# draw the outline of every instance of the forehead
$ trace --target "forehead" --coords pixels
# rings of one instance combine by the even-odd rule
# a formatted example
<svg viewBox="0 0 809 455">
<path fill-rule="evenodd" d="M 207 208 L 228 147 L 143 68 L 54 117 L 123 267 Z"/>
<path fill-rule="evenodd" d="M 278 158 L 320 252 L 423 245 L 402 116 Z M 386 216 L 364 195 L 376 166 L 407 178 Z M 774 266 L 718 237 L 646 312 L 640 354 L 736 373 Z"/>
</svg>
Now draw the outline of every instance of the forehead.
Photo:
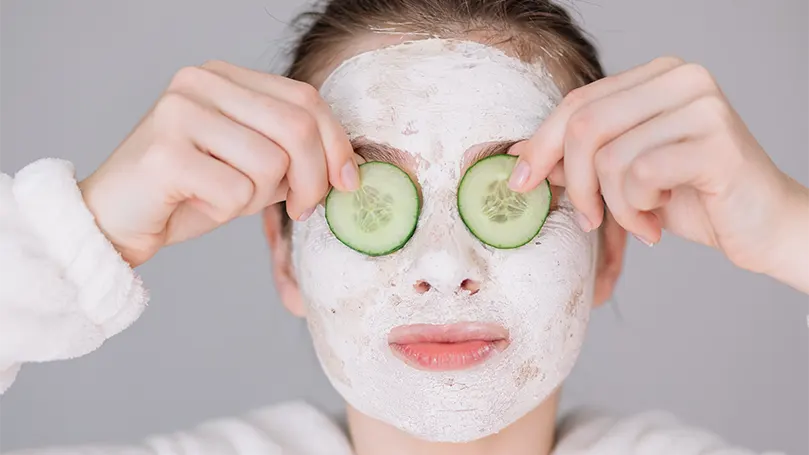
<svg viewBox="0 0 809 455">
<path fill-rule="evenodd" d="M 489 141 L 527 138 L 562 97 L 553 79 L 541 63 L 530 64 L 508 56 L 499 49 L 475 42 L 435 39 L 409 42 L 360 54 L 342 63 L 326 80 L 321 87 L 321 94 L 351 137 L 363 137 L 385 143 L 404 150 L 433 148 L 437 145 L 464 150 L 473 145 Z"/>
</svg>

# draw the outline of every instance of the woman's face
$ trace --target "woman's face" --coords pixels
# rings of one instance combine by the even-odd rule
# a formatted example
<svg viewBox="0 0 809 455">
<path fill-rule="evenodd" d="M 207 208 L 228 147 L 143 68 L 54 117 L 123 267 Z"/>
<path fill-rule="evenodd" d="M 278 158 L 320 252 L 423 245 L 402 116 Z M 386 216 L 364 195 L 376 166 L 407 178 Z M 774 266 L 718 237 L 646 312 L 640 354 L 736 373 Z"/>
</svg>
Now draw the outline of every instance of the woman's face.
<svg viewBox="0 0 809 455">
<path fill-rule="evenodd" d="M 515 250 L 499 250 L 486 246 L 469 233 L 457 214 L 456 191 L 465 167 L 483 155 L 507 151 L 507 145 L 530 136 L 562 97 L 549 74 L 539 65 L 529 65 L 482 44 L 432 39 L 406 43 L 361 54 L 344 62 L 322 83 L 321 92 L 365 159 L 390 161 L 409 173 L 421 190 L 423 206 L 416 233 L 402 250 L 385 257 L 367 257 L 344 246 L 330 231 L 320 208 L 308 221 L 293 225 L 292 259 L 309 326 L 320 362 L 334 386 L 355 409 L 426 440 L 464 442 L 498 432 L 530 411 L 551 395 L 570 371 L 581 347 L 592 302 L 597 235 L 583 233 L 574 222 L 572 208 L 560 189 L 554 188 L 557 202 L 539 235 L 529 244 Z"/>
</svg>

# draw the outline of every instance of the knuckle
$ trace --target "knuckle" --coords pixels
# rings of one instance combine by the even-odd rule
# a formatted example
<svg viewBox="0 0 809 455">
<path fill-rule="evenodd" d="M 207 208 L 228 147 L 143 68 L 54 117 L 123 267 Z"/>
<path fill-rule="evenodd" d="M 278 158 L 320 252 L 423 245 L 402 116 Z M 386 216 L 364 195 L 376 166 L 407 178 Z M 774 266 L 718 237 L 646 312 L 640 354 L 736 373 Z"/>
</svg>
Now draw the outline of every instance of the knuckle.
<svg viewBox="0 0 809 455">
<path fill-rule="evenodd" d="M 169 87 L 173 89 L 192 89 L 200 86 L 208 79 L 209 75 L 208 71 L 200 67 L 194 66 L 188 66 L 182 68 L 175 73 L 171 80 Z"/>
<path fill-rule="evenodd" d="M 582 142 L 593 129 L 593 126 L 595 122 L 594 116 L 589 109 L 582 109 L 573 114 L 570 118 L 566 130 L 566 139 L 576 142 Z"/>
<path fill-rule="evenodd" d="M 294 89 L 291 93 L 293 100 L 296 104 L 305 108 L 312 109 L 318 108 L 323 105 L 323 101 L 317 89 L 311 85 L 304 82 L 297 82 Z"/>
<path fill-rule="evenodd" d="M 261 154 L 264 158 L 256 172 L 258 181 L 268 184 L 268 191 L 274 191 L 276 186 L 282 179 L 286 173 L 289 166 L 289 158 L 286 153 L 274 147 L 265 148 Z"/>
<path fill-rule="evenodd" d="M 595 155 L 594 160 L 595 168 L 599 174 L 613 174 L 620 171 L 621 167 L 621 161 L 618 155 L 614 150 L 612 146 L 608 144 L 600 149 Z"/>
<path fill-rule="evenodd" d="M 726 124 L 730 119 L 731 115 L 731 111 L 729 107 L 722 97 L 717 95 L 709 95 L 700 98 L 694 102 L 693 106 L 700 118 L 704 120 L 709 126 L 714 127 L 720 126 Z"/>
<path fill-rule="evenodd" d="M 250 179 L 244 178 L 236 179 L 230 186 L 229 190 L 229 198 L 232 204 L 234 213 L 240 212 L 243 207 L 248 204 L 252 197 L 254 190 L 254 185 Z"/>
<path fill-rule="evenodd" d="M 160 175 L 165 174 L 168 170 L 177 169 L 180 160 L 180 153 L 177 147 L 173 146 L 169 143 L 155 143 L 146 149 L 141 158 L 141 165 L 151 172 L 156 172 Z"/>
<path fill-rule="evenodd" d="M 193 101 L 178 93 L 170 92 L 160 98 L 156 104 L 153 113 L 159 128 L 164 128 L 173 129 L 181 127 L 188 118 L 198 113 L 198 108 Z"/>
<path fill-rule="evenodd" d="M 567 126 L 565 137 L 565 144 L 574 152 L 591 156 L 597 152 L 605 144 L 609 142 L 609 128 L 600 117 L 598 107 L 593 104 L 578 111 L 572 115 Z"/>
<path fill-rule="evenodd" d="M 587 86 L 582 86 L 572 90 L 566 95 L 561 104 L 563 107 L 572 108 L 580 105 L 584 103 L 587 98 L 588 90 Z"/>
<path fill-rule="evenodd" d="M 234 218 L 238 214 L 238 210 L 233 209 L 230 207 L 224 208 L 220 208 L 216 207 L 209 216 L 218 224 L 223 224 Z"/>
<path fill-rule="evenodd" d="M 657 172 L 654 166 L 650 161 L 642 159 L 636 159 L 631 164 L 628 172 L 629 172 L 633 179 L 642 185 L 648 185 L 656 180 Z"/>
<path fill-rule="evenodd" d="M 288 124 L 286 128 L 291 136 L 302 141 L 308 141 L 318 136 L 318 130 L 317 123 L 313 116 L 306 111 L 300 108 L 291 108 L 287 114 Z"/>
<path fill-rule="evenodd" d="M 279 176 L 279 181 L 286 174 L 290 166 L 290 158 L 288 154 L 284 151 L 280 149 L 274 149 L 277 151 L 274 155 L 275 158 L 273 167 L 275 174 Z"/>
<path fill-rule="evenodd" d="M 679 68 L 688 83 L 696 88 L 703 90 L 716 90 L 718 85 L 715 79 L 709 70 L 703 66 L 695 63 L 688 63 Z"/>
</svg>

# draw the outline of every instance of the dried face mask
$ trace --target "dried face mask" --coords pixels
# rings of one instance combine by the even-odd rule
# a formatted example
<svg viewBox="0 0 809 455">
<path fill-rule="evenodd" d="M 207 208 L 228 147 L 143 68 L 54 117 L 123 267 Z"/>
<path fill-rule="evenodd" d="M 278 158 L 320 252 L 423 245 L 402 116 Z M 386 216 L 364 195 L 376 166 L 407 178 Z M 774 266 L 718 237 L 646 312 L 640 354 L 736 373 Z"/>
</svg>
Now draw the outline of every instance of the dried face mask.
<svg viewBox="0 0 809 455">
<path fill-rule="evenodd" d="M 491 249 L 473 237 L 458 217 L 455 192 L 470 150 L 483 143 L 520 140 L 529 137 L 560 99 L 559 91 L 542 65 L 524 63 L 496 49 L 476 43 L 434 39 L 411 42 L 361 54 L 346 61 L 324 82 L 321 92 L 353 140 L 357 138 L 403 151 L 422 192 L 423 209 L 415 235 L 401 250 L 389 256 L 370 258 L 347 248 L 332 235 L 320 210 L 305 223 L 295 223 L 293 234 L 293 258 L 298 281 L 308 309 L 307 319 L 321 365 L 335 387 L 355 409 L 425 440 L 460 442 L 477 439 L 498 432 L 524 415 L 552 394 L 571 370 L 581 346 L 590 311 L 597 235 L 583 233 L 574 222 L 572 208 L 564 195 L 533 242 L 514 250 Z M 387 336 L 394 327 L 412 324 L 447 324 L 467 321 L 499 324 L 508 330 L 510 345 L 475 367 L 453 371 L 424 371 L 408 365 L 393 354 Z M 465 279 L 480 282 L 479 292 L 464 292 L 459 287 Z M 416 284 L 424 282 L 431 286 L 427 293 Z"/>
</svg>

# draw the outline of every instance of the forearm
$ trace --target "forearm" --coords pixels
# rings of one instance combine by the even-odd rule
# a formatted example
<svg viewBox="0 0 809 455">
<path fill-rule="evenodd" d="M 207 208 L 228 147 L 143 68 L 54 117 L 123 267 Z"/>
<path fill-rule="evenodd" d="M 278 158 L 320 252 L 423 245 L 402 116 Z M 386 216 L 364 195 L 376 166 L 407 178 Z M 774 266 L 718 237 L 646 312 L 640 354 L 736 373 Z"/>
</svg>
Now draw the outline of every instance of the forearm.
<svg viewBox="0 0 809 455">
<path fill-rule="evenodd" d="M 788 179 L 789 190 L 785 199 L 784 212 L 778 227 L 774 232 L 777 237 L 770 265 L 765 272 L 772 277 L 802 292 L 809 294 L 809 189 L 792 179 Z"/>
</svg>

